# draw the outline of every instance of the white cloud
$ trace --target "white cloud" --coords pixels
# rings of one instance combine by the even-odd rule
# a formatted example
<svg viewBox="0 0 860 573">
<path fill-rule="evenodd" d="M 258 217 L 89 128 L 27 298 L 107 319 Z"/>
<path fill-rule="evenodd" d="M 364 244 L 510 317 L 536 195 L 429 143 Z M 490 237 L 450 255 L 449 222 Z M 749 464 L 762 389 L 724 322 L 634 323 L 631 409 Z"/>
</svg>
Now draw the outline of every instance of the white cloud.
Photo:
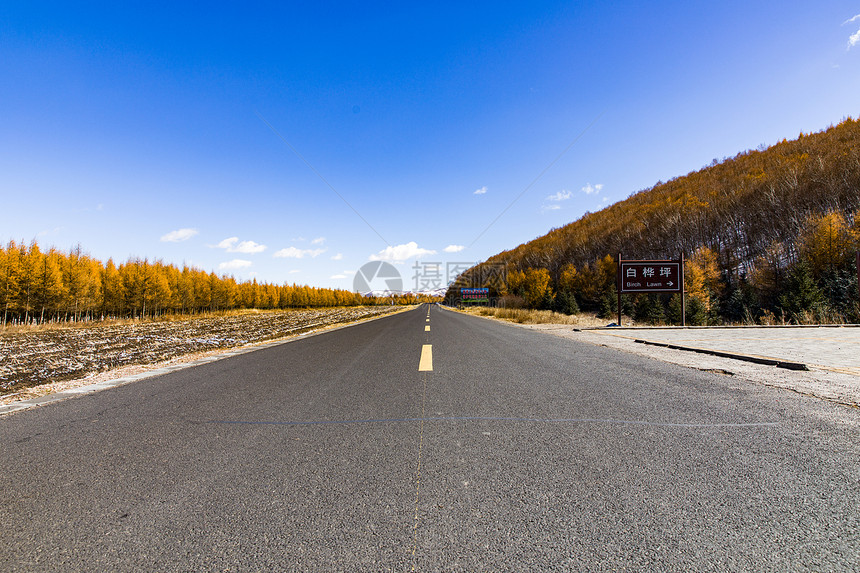
<svg viewBox="0 0 860 573">
<path fill-rule="evenodd" d="M 264 245 L 255 243 L 254 241 L 241 241 L 237 246 L 233 252 L 248 253 L 257 253 L 265 251 L 267 247 Z"/>
<path fill-rule="evenodd" d="M 481 195 L 486 194 L 488 191 L 487 185 L 482 187 L 474 191 L 473 194 L 477 195 Z"/>
<path fill-rule="evenodd" d="M 572 192 L 568 190 L 562 190 L 557 193 L 553 195 L 548 196 L 546 200 L 555 201 L 563 201 L 572 198 Z"/>
<path fill-rule="evenodd" d="M 320 237 L 313 239 L 311 242 L 312 245 L 319 245 L 323 244 L 326 240 L 326 238 L 324 237 Z"/>
<path fill-rule="evenodd" d="M 198 234 L 198 230 L 193 228 L 183 228 L 167 233 L 160 238 L 160 241 L 165 242 L 180 242 L 188 240 Z"/>
<path fill-rule="evenodd" d="M 338 261 L 343 259 L 344 257 L 342 253 L 337 253 L 331 257 L 331 261 L 332 260 Z"/>
<path fill-rule="evenodd" d="M 602 189 L 604 185 L 602 184 L 597 184 L 593 185 L 587 182 L 586 186 L 581 189 L 583 193 L 590 194 L 594 194 L 599 193 Z"/>
<path fill-rule="evenodd" d="M 847 49 L 849 50 L 856 45 L 860 44 L 860 30 L 849 37 Z M 860 13 L 842 23 L 843 26 L 854 22 L 860 19 Z"/>
<path fill-rule="evenodd" d="M 95 211 L 98 212 L 104 212 L 105 208 L 103 203 L 99 203 L 94 207 L 85 207 L 73 210 L 77 213 L 86 213 Z"/>
<path fill-rule="evenodd" d="M 219 269 L 224 270 L 234 270 L 248 267 L 252 265 L 251 261 L 239 259 L 233 259 L 233 260 L 219 264 Z"/>
<path fill-rule="evenodd" d="M 346 279 L 347 277 L 346 275 L 342 274 L 335 274 L 337 275 L 333 275 L 329 278 L 334 279 Z"/>
<path fill-rule="evenodd" d="M 282 249 L 274 253 L 274 258 L 301 258 L 305 255 L 303 251 L 295 247 L 291 247 Z"/>
<path fill-rule="evenodd" d="M 459 245 L 452 245 L 454 244 L 446 246 L 443 250 L 447 253 L 456 253 L 461 251 L 465 249 L 465 246 Z"/>
<path fill-rule="evenodd" d="M 418 258 L 422 256 L 436 253 L 436 251 L 424 249 L 419 247 L 415 241 L 404 244 L 395 246 L 390 246 L 376 254 L 370 256 L 369 260 L 378 260 L 394 262 L 402 262 L 411 258 Z"/>
<path fill-rule="evenodd" d="M 289 271 L 289 274 L 298 274 L 302 272 L 302 271 L 298 269 L 294 269 Z"/>
<path fill-rule="evenodd" d="M 545 198 L 545 199 L 554 203 L 546 204 L 541 207 L 541 212 L 544 213 L 550 211 L 561 210 L 561 205 L 557 204 L 557 203 L 571 199 L 573 195 L 573 191 L 563 189 L 558 192 Z M 587 187 L 591 188 L 590 183 Z M 602 186 L 598 186 L 599 190 Z"/>
<path fill-rule="evenodd" d="M 273 254 L 275 258 L 295 258 L 300 259 L 307 256 L 314 258 L 326 251 L 326 249 L 300 249 L 292 246 L 280 250 Z"/>
<path fill-rule="evenodd" d="M 226 250 L 226 252 L 252 254 L 265 251 L 267 247 L 265 245 L 259 244 L 253 241 L 239 241 L 238 237 L 231 237 L 221 241 L 215 246 Z"/>
<path fill-rule="evenodd" d="M 44 237 L 46 236 L 59 234 L 64 228 L 65 227 L 60 226 L 58 227 L 54 227 L 53 229 L 49 230 L 45 230 L 38 233 L 37 234 L 38 237 Z"/>
</svg>

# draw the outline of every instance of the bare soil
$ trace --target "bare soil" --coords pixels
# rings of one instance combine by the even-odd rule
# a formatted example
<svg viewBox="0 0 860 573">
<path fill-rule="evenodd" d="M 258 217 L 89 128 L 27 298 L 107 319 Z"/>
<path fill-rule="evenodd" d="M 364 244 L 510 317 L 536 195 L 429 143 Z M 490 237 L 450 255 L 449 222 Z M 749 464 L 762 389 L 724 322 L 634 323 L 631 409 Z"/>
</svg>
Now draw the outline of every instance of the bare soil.
<svg viewBox="0 0 860 573">
<path fill-rule="evenodd" d="M 296 335 L 309 331 L 390 313 L 403 307 L 356 307 L 275 311 L 252 311 L 224 316 L 190 317 L 179 320 L 145 321 L 30 330 L 0 331 L 0 399 L 17 394 L 33 394 L 26 390 L 38 386 L 64 386 L 63 381 L 91 379 L 100 373 L 128 370 L 132 366 L 166 363 L 188 356 Z"/>
</svg>

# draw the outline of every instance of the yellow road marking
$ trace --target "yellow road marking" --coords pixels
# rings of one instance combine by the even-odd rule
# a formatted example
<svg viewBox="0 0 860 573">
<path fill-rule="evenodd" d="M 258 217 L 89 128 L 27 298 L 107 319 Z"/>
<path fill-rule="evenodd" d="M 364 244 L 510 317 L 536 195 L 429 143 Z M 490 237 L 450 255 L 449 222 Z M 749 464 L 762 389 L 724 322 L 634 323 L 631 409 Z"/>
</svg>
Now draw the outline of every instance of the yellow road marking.
<svg viewBox="0 0 860 573">
<path fill-rule="evenodd" d="M 418 368 L 419 372 L 424 371 L 433 371 L 432 358 L 432 345 L 428 344 L 422 345 L 422 350 Z"/>
<path fill-rule="evenodd" d="M 425 332 L 429 332 L 430 331 L 430 327 L 431 326 L 427 325 L 425 327 Z"/>
</svg>

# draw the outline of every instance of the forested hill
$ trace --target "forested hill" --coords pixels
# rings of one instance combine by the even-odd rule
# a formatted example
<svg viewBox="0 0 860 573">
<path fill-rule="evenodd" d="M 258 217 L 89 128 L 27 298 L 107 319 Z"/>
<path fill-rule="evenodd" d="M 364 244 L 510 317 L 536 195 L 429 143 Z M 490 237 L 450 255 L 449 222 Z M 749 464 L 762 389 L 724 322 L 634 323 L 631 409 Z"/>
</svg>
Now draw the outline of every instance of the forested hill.
<svg viewBox="0 0 860 573">
<path fill-rule="evenodd" d="M 730 285 L 767 265 L 772 274 L 787 271 L 804 256 L 804 239 L 824 217 L 830 215 L 828 226 L 841 226 L 842 251 L 857 247 L 857 212 L 860 207 L 860 122 L 849 118 L 819 133 L 801 134 L 796 140 L 784 141 L 760 151 L 748 151 L 689 174 L 632 194 L 629 198 L 552 231 L 546 235 L 490 258 L 487 263 L 505 263 L 509 272 L 545 269 L 554 293 L 575 288 L 575 280 L 565 284 L 564 269 L 575 273 L 587 267 L 591 272 L 599 262 L 622 253 L 625 258 L 677 258 L 684 252 L 688 257 L 705 248 L 719 268 L 724 285 Z M 461 284 L 480 284 L 481 264 L 461 276 Z M 850 264 L 846 251 L 841 262 Z M 581 291 L 574 294 L 583 302 Z"/>
</svg>

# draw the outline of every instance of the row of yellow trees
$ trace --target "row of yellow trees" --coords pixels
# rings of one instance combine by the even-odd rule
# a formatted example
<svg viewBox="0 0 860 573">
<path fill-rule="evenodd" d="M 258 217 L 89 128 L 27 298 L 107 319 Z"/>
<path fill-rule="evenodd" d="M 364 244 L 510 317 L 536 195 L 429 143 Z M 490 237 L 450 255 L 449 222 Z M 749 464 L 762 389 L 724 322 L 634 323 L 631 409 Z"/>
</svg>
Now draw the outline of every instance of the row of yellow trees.
<svg viewBox="0 0 860 573">
<path fill-rule="evenodd" d="M 86 254 L 78 247 L 64 253 L 53 248 L 43 251 L 35 241 L 27 245 L 11 241 L 0 249 L 0 324 L 42 322 L 58 320 L 72 321 L 124 317 L 151 317 L 165 314 L 206 312 L 248 308 L 271 309 L 347 306 L 375 304 L 413 304 L 420 301 L 412 294 L 386 298 L 369 298 L 349 291 L 294 285 L 277 285 L 252 281 L 238 282 L 232 277 L 185 266 L 181 269 L 158 260 L 132 258 L 118 266 L 111 260 L 103 263 Z"/>
</svg>

